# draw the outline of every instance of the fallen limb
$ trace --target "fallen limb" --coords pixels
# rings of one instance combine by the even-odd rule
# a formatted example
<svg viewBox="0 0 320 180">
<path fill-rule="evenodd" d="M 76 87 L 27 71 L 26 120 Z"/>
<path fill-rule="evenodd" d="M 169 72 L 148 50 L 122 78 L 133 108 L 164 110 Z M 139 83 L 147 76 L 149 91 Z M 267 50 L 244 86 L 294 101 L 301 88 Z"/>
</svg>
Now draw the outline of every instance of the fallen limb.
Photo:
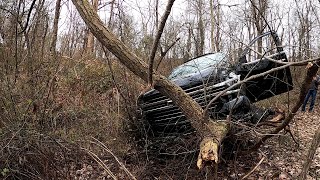
<svg viewBox="0 0 320 180">
<path fill-rule="evenodd" d="M 198 103 L 197 103 L 179 87 L 172 83 L 168 79 L 156 72 L 150 73 L 152 76 L 154 88 L 171 99 L 174 104 L 179 107 L 199 135 L 201 136 L 202 140 L 200 147 L 200 160 L 205 161 L 218 162 L 218 151 L 219 147 L 229 130 L 229 126 L 227 122 L 215 122 L 210 119 L 208 111 L 213 102 L 227 91 L 241 84 L 253 79 L 287 67 L 292 66 L 292 64 L 286 64 L 257 75 L 255 75 L 250 77 L 229 87 L 212 100 L 210 102 L 204 111 Z M 105 47 L 118 58 L 119 61 L 135 74 L 148 83 L 148 64 L 135 54 L 106 27 L 100 19 L 87 0 L 72 0 L 82 18 L 93 34 L 101 43 Z M 309 85 L 313 76 L 317 72 L 318 68 L 317 65 L 313 65 L 308 71 L 308 74 L 301 89 L 300 98 L 295 107 L 290 112 L 280 127 L 277 128 L 269 134 L 276 134 L 285 127 L 287 126 L 301 105 L 307 90 L 307 85 Z M 259 147 L 264 141 L 273 135 L 266 135 L 257 143 L 256 147 Z M 312 60 L 313 61 L 319 61 L 319 58 Z"/>
<path fill-rule="evenodd" d="M 285 119 L 285 111 L 281 109 L 279 109 L 275 111 L 278 113 L 276 116 L 269 120 L 267 120 L 263 122 L 259 122 L 256 126 L 264 126 L 264 125 L 276 127 L 280 125 L 281 121 Z"/>
</svg>

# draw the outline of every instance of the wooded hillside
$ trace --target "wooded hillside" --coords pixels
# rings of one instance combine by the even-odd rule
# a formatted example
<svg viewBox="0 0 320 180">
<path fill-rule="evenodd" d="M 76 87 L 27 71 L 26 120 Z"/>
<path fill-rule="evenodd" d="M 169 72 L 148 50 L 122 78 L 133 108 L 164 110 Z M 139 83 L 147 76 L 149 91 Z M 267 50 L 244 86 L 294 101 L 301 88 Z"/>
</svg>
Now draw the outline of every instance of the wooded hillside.
<svg viewBox="0 0 320 180">
<path fill-rule="evenodd" d="M 0 4 L 0 138 L 1 149 L 0 162 L 0 177 L 6 179 L 260 179 L 316 179 L 320 177 L 318 145 L 319 141 L 318 119 L 320 110 L 318 96 L 313 113 L 299 111 L 313 77 L 317 74 L 319 58 L 320 1 L 240 0 L 236 1 L 214 0 L 148 0 L 143 2 L 122 0 L 2 0 Z M 269 71 L 243 78 L 235 86 L 242 90 L 248 81 L 271 76 L 274 71 L 290 68 L 294 90 L 254 103 L 257 107 L 271 109 L 279 119 L 266 122 L 247 123 L 244 116 L 235 120 L 232 110 L 225 118 L 216 118 L 209 112 L 211 105 L 218 101 L 224 102 L 224 97 L 232 88 L 216 94 L 204 108 L 181 87 L 166 78 L 174 68 L 196 57 L 210 53 L 224 52 L 227 58 L 226 62 L 234 69 L 238 67 L 241 53 L 250 46 L 248 56 L 250 60 L 263 59 L 278 64 Z M 180 136 L 158 137 L 151 133 L 147 122 L 141 114 L 138 97 L 153 88 L 169 99 L 166 103 L 176 105 L 194 130 Z M 252 46 L 247 44 L 253 39 L 267 32 L 276 32 L 282 45 L 272 42 L 276 39 L 260 39 Z M 287 61 L 277 62 L 269 53 L 283 48 Z"/>
</svg>

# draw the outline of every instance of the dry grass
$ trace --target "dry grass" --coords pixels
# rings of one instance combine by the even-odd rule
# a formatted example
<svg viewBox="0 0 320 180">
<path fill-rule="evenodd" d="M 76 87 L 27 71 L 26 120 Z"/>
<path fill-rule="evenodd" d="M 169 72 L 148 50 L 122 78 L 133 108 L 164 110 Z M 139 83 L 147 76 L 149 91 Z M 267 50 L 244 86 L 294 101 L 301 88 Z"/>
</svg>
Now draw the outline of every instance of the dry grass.
<svg viewBox="0 0 320 180">
<path fill-rule="evenodd" d="M 130 134 L 127 133 L 134 117 L 135 101 L 138 92 L 142 87 L 136 77 L 126 71 L 118 63 L 113 63 L 113 69 L 117 85 L 121 90 L 116 89 L 108 65 L 101 60 L 88 57 L 74 58 L 60 57 L 57 62 L 38 67 L 43 69 L 34 69 L 41 77 L 31 76 L 27 70 L 16 73 L 13 69 L 3 69 L 7 68 L 4 54 L 0 54 L 0 61 L 3 74 L 0 85 L 1 104 L 0 113 L 1 121 L 0 126 L 1 147 L 0 165 L 1 177 L 5 178 L 54 179 L 65 179 L 76 175 L 75 171 L 83 168 L 84 164 L 97 168 L 97 163 L 92 161 L 89 155 L 79 147 L 85 147 L 102 156 L 102 152 L 87 141 L 92 137 L 98 139 L 109 147 L 118 157 L 124 157 L 132 147 L 132 141 L 130 141 Z M 44 63 L 45 59 L 38 59 L 39 63 Z M 25 64 L 21 64 L 21 70 Z"/>
</svg>

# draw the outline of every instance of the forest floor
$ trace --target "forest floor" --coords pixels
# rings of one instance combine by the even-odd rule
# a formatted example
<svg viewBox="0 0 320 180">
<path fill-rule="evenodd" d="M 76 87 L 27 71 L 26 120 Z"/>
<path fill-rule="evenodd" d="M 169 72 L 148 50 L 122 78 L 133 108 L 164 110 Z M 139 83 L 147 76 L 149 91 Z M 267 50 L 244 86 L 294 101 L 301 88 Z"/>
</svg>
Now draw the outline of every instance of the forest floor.
<svg viewBox="0 0 320 180">
<path fill-rule="evenodd" d="M 253 169 L 255 170 L 248 176 L 244 179 L 295 179 L 299 174 L 309 149 L 312 138 L 320 123 L 320 107 L 316 106 L 315 111 L 311 113 L 307 112 L 298 112 L 289 126 L 295 140 L 293 140 L 292 136 L 288 133 L 270 139 L 256 152 L 235 157 L 231 160 L 224 160 L 219 166 L 218 175 L 220 179 L 241 179 Z M 167 166 L 174 166 L 177 160 L 169 160 L 162 164 L 158 164 L 149 160 L 143 160 L 143 158 L 138 157 L 140 153 L 135 152 L 131 155 L 136 156 L 125 160 L 122 160 L 126 167 L 131 172 L 139 179 L 204 179 L 206 175 L 197 170 L 195 165 L 196 157 L 191 158 L 190 165 L 186 165 L 187 169 L 170 170 Z M 91 162 L 80 166 L 73 166 L 70 176 L 74 179 L 113 179 L 100 165 Z M 113 158 L 115 157 L 102 155 L 102 159 L 118 179 L 131 179 Z M 312 163 L 308 177 L 308 179 L 320 179 L 320 148 L 319 148 Z M 145 162 L 136 163 L 134 159 L 141 159 Z M 186 172 L 181 175 L 180 172 Z"/>
<path fill-rule="evenodd" d="M 228 166 L 231 167 L 237 167 L 237 173 L 235 173 L 234 168 L 230 176 L 222 179 L 240 179 L 254 169 L 254 172 L 245 179 L 295 179 L 300 173 L 311 143 L 314 134 L 319 126 L 320 120 L 320 108 L 316 107 L 314 112 L 297 112 L 293 120 L 290 124 L 290 129 L 293 135 L 293 137 L 288 133 L 269 139 L 260 149 L 257 153 L 240 157 L 235 164 Z M 320 148 L 318 148 L 309 172 L 308 179 L 320 179 Z"/>
<path fill-rule="evenodd" d="M 314 112 L 303 112 L 299 111 L 295 116 L 293 120 L 290 124 L 290 129 L 294 137 L 295 141 L 293 139 L 291 135 L 287 133 L 282 136 L 272 138 L 268 140 L 258 152 L 258 157 L 255 161 L 255 165 L 245 172 L 239 172 L 238 177 L 240 177 L 244 175 L 256 166 L 261 160 L 262 162 L 248 178 L 249 179 L 295 179 L 299 174 L 301 172 L 302 166 L 305 161 L 313 136 L 315 132 L 319 126 L 320 120 L 320 107 L 316 106 Z M 312 163 L 307 179 L 320 179 L 320 148 L 318 148 Z M 241 163 L 241 160 L 237 161 Z"/>
</svg>

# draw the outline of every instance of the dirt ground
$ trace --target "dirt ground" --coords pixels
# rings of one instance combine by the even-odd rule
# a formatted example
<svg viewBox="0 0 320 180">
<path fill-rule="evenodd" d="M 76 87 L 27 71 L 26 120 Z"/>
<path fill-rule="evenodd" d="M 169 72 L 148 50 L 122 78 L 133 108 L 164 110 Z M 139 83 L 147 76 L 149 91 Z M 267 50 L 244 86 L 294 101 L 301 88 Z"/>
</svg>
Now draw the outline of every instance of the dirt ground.
<svg viewBox="0 0 320 180">
<path fill-rule="evenodd" d="M 314 112 L 298 112 L 290 126 L 291 131 L 295 140 L 295 142 L 289 133 L 283 135 L 278 137 L 274 137 L 268 140 L 258 153 L 261 160 L 263 157 L 263 162 L 257 168 L 255 171 L 248 179 L 279 179 L 281 178 L 294 179 L 298 176 L 301 171 L 302 164 L 304 163 L 308 151 L 314 134 L 319 126 L 320 122 L 320 107 L 316 106 Z M 309 174 L 307 179 L 320 179 L 320 148 L 318 148 L 314 159 L 310 169 Z"/>
<path fill-rule="evenodd" d="M 295 139 L 299 144 L 297 145 L 293 140 L 289 134 L 272 139 L 262 148 L 262 152 L 267 155 L 267 159 L 266 164 L 271 164 L 271 167 L 274 167 L 278 169 L 283 173 L 287 174 L 290 179 L 294 179 L 301 171 L 302 164 L 304 163 L 308 151 L 314 134 L 319 126 L 320 120 L 320 108 L 316 107 L 314 112 L 298 112 L 295 117 L 290 127 Z M 320 148 L 318 148 L 315 157 L 311 166 L 309 174 L 308 179 L 320 179 Z"/>
</svg>

